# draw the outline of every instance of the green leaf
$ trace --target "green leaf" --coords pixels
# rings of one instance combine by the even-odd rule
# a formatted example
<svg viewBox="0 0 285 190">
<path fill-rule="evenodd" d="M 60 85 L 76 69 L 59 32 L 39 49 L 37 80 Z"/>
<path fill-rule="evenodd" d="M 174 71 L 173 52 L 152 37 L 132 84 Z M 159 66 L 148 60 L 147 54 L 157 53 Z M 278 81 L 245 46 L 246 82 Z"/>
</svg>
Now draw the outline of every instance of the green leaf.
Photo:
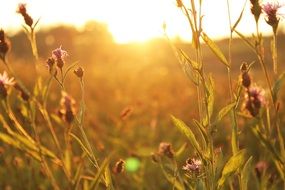
<svg viewBox="0 0 285 190">
<path fill-rule="evenodd" d="M 205 33 L 202 33 L 202 38 L 204 41 L 210 48 L 213 52 L 220 60 L 223 64 L 229 68 L 230 66 L 226 58 L 220 49 L 216 44 L 216 43 L 209 38 Z"/>
<path fill-rule="evenodd" d="M 112 179 L 110 169 L 108 164 L 105 168 L 105 178 L 106 190 L 113 190 L 114 188 L 112 181 Z"/>
<path fill-rule="evenodd" d="M 177 178 L 173 176 L 173 173 L 170 174 L 168 173 L 167 172 L 164 168 L 161 162 L 160 165 L 160 166 L 164 175 L 168 182 L 172 184 L 173 186 L 174 187 L 179 190 L 183 190 L 185 189 L 183 185 L 183 184 L 180 183 Z"/>
<path fill-rule="evenodd" d="M 220 122 L 236 105 L 236 103 L 232 103 L 230 104 L 229 104 L 221 109 L 219 112 L 215 122 L 216 123 Z"/>
<path fill-rule="evenodd" d="M 187 143 L 184 143 L 175 153 L 175 157 L 177 157 L 181 155 L 186 149 L 187 147 Z"/>
<path fill-rule="evenodd" d="M 103 176 L 104 178 L 104 175 L 103 175 L 105 171 L 106 167 L 108 167 L 111 159 L 114 153 L 111 153 L 102 163 L 100 166 L 100 167 L 93 181 L 92 180 L 92 184 L 90 186 L 91 188 L 89 189 L 98 189 L 98 186 L 100 181 Z M 101 180 L 104 181 L 104 179 Z"/>
<path fill-rule="evenodd" d="M 273 94 L 273 100 L 275 104 L 277 100 L 277 98 L 279 91 L 280 90 L 285 78 L 285 72 L 283 72 L 278 78 L 273 86 L 272 92 Z"/>
<path fill-rule="evenodd" d="M 186 136 L 192 145 L 198 153 L 201 157 L 202 155 L 202 151 L 200 146 L 194 134 L 191 130 L 182 120 L 178 119 L 173 116 L 171 116 L 172 120 L 174 124 L 180 131 L 182 133 Z"/>
<path fill-rule="evenodd" d="M 225 165 L 222 172 L 222 175 L 218 181 L 218 189 L 221 189 L 223 186 L 228 177 L 229 177 L 233 174 L 244 165 L 247 160 L 247 154 L 245 149 L 243 149 L 241 150 L 231 157 Z"/>
<path fill-rule="evenodd" d="M 241 172 L 241 184 L 242 188 L 240 189 L 247 190 L 249 177 L 250 175 L 251 170 L 252 160 L 253 157 L 251 156 L 247 161 L 244 166 Z"/>
<path fill-rule="evenodd" d="M 208 143 L 209 143 L 209 139 L 208 138 L 207 133 L 203 125 L 198 121 L 194 119 L 193 121 L 195 125 L 199 130 L 201 134 L 203 141 L 203 148 L 206 148 Z"/>
<path fill-rule="evenodd" d="M 212 75 L 209 75 L 209 79 L 207 83 L 206 82 L 207 92 L 207 99 L 208 109 L 210 120 L 213 112 L 214 104 L 214 81 Z"/>
<path fill-rule="evenodd" d="M 257 128 L 256 127 L 252 127 L 251 130 L 253 133 L 258 139 L 261 144 L 262 145 L 270 152 L 273 157 L 273 159 L 280 161 L 282 164 L 283 162 L 280 156 L 273 145 L 271 144 L 270 140 L 266 138 L 262 132 Z"/>
</svg>

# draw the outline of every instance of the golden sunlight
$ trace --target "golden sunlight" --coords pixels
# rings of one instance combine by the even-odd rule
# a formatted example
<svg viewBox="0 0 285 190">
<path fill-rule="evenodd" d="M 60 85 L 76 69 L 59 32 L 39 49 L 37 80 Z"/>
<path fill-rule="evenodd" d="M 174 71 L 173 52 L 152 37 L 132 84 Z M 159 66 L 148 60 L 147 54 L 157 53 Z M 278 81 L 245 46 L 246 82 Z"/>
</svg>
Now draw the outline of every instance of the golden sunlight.
<svg viewBox="0 0 285 190">
<path fill-rule="evenodd" d="M 55 0 L 14 0 L 12 1 L 5 1 L 0 8 L 0 27 L 9 29 L 11 31 L 17 31 L 21 26 L 22 21 L 20 17 L 16 15 L 15 11 L 18 3 L 22 2 L 26 3 L 31 15 L 35 18 L 40 18 L 40 26 L 48 26 L 58 24 L 69 24 L 77 26 L 79 28 L 83 26 L 87 20 L 95 20 L 106 23 L 116 42 L 120 43 L 137 42 L 142 42 L 157 37 L 163 37 L 162 23 L 167 23 L 167 33 L 171 38 L 178 37 L 184 40 L 191 40 L 191 33 L 189 27 L 187 27 L 187 21 L 181 11 L 176 6 L 176 0 L 121 0 L 119 1 L 115 0 L 93 1 L 89 0 L 73 1 L 63 0 L 59 1 Z M 220 1 L 204 0 L 203 16 L 203 28 L 209 35 L 215 38 L 223 38 L 227 36 L 229 32 L 229 28 L 223 23 L 228 23 L 227 7 L 226 0 Z M 239 30 L 244 33 L 249 34 L 253 33 L 255 26 L 254 21 L 248 10 L 244 15 L 247 19 L 243 19 L 239 26 Z M 232 23 L 237 19 L 243 7 L 244 1 L 230 1 Z M 270 28 L 264 22 L 261 27 L 265 33 L 271 30 Z M 247 4 L 246 9 L 249 10 L 249 5 Z"/>
</svg>

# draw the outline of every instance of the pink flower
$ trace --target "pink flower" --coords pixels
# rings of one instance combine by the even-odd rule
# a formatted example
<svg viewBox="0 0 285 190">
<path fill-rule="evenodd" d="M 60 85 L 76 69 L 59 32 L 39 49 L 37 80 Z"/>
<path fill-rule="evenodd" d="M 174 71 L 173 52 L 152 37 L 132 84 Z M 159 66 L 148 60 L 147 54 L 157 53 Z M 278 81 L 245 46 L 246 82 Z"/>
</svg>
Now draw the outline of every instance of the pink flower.
<svg viewBox="0 0 285 190">
<path fill-rule="evenodd" d="M 57 60 L 63 59 L 64 57 L 68 56 L 68 53 L 64 50 L 62 50 L 61 45 L 60 47 L 52 51 L 52 56 Z"/>
<path fill-rule="evenodd" d="M 263 3 L 262 8 L 263 11 L 266 15 L 266 21 L 269 25 L 273 27 L 274 32 L 276 32 L 280 18 L 283 16 L 279 13 L 278 12 L 281 7 L 283 7 L 284 6 L 278 3 L 280 2 L 268 2 L 264 4 Z"/>
<path fill-rule="evenodd" d="M 14 79 L 13 77 L 9 79 L 8 76 L 7 72 L 5 70 L 2 75 L 0 72 L 0 84 L 2 84 L 6 86 L 13 86 L 15 84 Z"/>
<path fill-rule="evenodd" d="M 258 115 L 261 108 L 263 106 L 266 104 L 265 97 L 265 91 L 262 89 L 258 87 L 250 87 L 247 92 L 245 96 L 245 105 L 244 103 L 245 108 L 250 114 L 251 116 L 255 117 Z"/>
</svg>

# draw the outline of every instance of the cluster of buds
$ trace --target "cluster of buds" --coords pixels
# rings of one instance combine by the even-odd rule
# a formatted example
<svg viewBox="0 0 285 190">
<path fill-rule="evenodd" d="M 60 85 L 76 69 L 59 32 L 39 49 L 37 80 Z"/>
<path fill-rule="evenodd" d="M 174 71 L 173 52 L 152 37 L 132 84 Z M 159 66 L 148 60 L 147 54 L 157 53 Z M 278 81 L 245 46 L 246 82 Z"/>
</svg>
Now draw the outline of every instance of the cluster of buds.
<svg viewBox="0 0 285 190">
<path fill-rule="evenodd" d="M 251 116 L 255 117 L 258 115 L 261 108 L 265 103 L 265 101 L 264 94 L 265 94 L 264 90 L 261 89 L 257 87 L 251 85 L 251 78 L 248 72 L 249 72 L 249 68 L 248 64 L 244 63 L 243 63 L 241 67 L 241 81 L 244 88 L 246 89 L 245 98 L 244 108 L 249 112 Z"/>
<path fill-rule="evenodd" d="M 190 177 L 200 177 L 203 172 L 203 165 L 201 160 L 200 159 L 192 158 L 188 158 L 186 161 L 186 166 L 185 164 L 182 168 L 185 172 L 186 170 L 186 175 Z"/>
<path fill-rule="evenodd" d="M 6 98 L 8 94 L 8 88 L 9 86 L 13 86 L 15 84 L 13 76 L 12 78 L 9 78 L 7 73 L 5 70 L 2 75 L 1 73 L 0 76 L 0 97 L 2 98 Z"/>
<path fill-rule="evenodd" d="M 32 28 L 33 23 L 33 19 L 32 18 L 27 12 L 26 8 L 26 4 L 20 3 L 18 6 L 17 13 L 21 14 L 23 17 L 26 24 L 27 25 Z"/>
<path fill-rule="evenodd" d="M 171 159 L 174 158 L 174 152 L 172 146 L 172 144 L 165 142 L 161 142 L 159 146 L 158 153 L 158 155 L 163 156 L 165 156 Z"/>
<path fill-rule="evenodd" d="M 267 24 L 269 24 L 272 28 L 274 33 L 276 33 L 278 26 L 280 18 L 280 14 L 278 14 L 278 10 L 283 6 L 278 3 L 279 2 L 267 2 L 267 3 L 262 5 L 262 9 L 263 11 L 266 15 L 266 20 Z"/>
<path fill-rule="evenodd" d="M 0 31 L 0 57 L 4 62 L 5 60 L 6 55 L 10 48 L 10 46 L 5 36 L 5 34 L 3 30 L 1 28 Z"/>
<path fill-rule="evenodd" d="M 68 56 L 67 52 L 61 48 L 61 46 L 52 51 L 52 56 L 47 59 L 46 63 L 49 70 L 50 74 L 56 77 L 57 73 L 57 71 L 56 67 L 61 70 L 62 70 L 63 67 L 65 63 L 64 57 Z M 83 75 L 83 69 L 82 71 L 82 77 Z M 78 74 L 80 74 L 80 71 L 78 71 Z"/>
<path fill-rule="evenodd" d="M 33 22 L 33 20 L 31 16 L 27 13 L 26 4 L 22 3 L 21 2 L 18 6 L 17 13 L 21 14 L 24 19 L 24 20 L 26 24 L 27 25 L 31 28 L 32 28 Z"/>
<path fill-rule="evenodd" d="M 61 110 L 60 108 L 59 113 L 59 114 L 67 123 L 71 124 L 74 119 L 76 110 L 75 107 L 75 103 L 76 103 L 74 99 L 69 95 L 66 92 L 62 91 L 62 97 L 60 101 Z"/>
<path fill-rule="evenodd" d="M 251 6 L 251 12 L 254 16 L 257 23 L 258 21 L 262 11 L 262 8 L 259 2 L 259 0 L 250 0 Z"/>
<path fill-rule="evenodd" d="M 124 171 L 125 165 L 125 161 L 121 159 L 118 161 L 117 161 L 113 169 L 113 172 L 116 174 L 122 173 Z"/>
</svg>

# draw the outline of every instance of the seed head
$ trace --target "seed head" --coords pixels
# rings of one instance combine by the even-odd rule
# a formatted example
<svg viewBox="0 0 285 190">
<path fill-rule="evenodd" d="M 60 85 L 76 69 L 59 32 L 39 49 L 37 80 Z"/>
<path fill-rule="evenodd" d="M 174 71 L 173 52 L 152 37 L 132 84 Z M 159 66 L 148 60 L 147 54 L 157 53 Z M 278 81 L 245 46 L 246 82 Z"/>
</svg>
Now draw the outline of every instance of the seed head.
<svg viewBox="0 0 285 190">
<path fill-rule="evenodd" d="M 178 8 L 180 8 L 184 5 L 183 4 L 182 0 L 176 0 L 176 3 L 178 4 L 176 4 Z"/>
<path fill-rule="evenodd" d="M 52 73 L 53 68 L 55 63 L 55 61 L 53 57 L 51 57 L 47 59 L 46 63 L 50 73 Z"/>
<path fill-rule="evenodd" d="M 246 88 L 249 88 L 251 84 L 251 78 L 248 72 L 243 72 L 245 73 L 242 73 L 241 77 L 242 81 L 242 85 Z"/>
<path fill-rule="evenodd" d="M 254 16 L 257 23 L 258 22 L 260 15 L 262 11 L 262 7 L 260 5 L 259 0 L 250 0 L 251 4 L 251 12 Z"/>
<path fill-rule="evenodd" d="M 118 161 L 117 161 L 113 169 L 113 172 L 116 174 L 122 173 L 124 171 L 125 165 L 125 161 L 121 159 Z"/>
<path fill-rule="evenodd" d="M 18 3 L 18 7 L 16 12 L 22 15 L 22 17 L 23 17 L 26 24 L 27 25 L 30 27 L 32 27 L 33 24 L 33 20 L 31 16 L 27 13 L 26 4 L 22 3 L 20 3 L 19 5 Z"/>
<path fill-rule="evenodd" d="M 162 156 L 167 156 L 167 157 L 172 159 L 174 156 L 174 152 L 171 144 L 166 142 L 161 142 L 159 146 L 158 154 Z"/>
<path fill-rule="evenodd" d="M 69 95 L 66 92 L 62 91 L 62 97 L 60 101 L 61 109 L 60 108 L 60 113 L 62 117 L 66 122 L 70 124 L 74 119 L 75 115 L 75 103 L 76 103 L 74 99 Z"/>
<path fill-rule="evenodd" d="M 82 79 L 84 73 L 84 69 L 82 67 L 78 67 L 78 68 L 74 70 L 74 74 L 79 78 Z"/>
<path fill-rule="evenodd" d="M 5 37 L 5 33 L 4 30 L 0 29 L 0 57 L 4 62 L 6 55 L 10 48 L 10 44 Z"/>
</svg>

